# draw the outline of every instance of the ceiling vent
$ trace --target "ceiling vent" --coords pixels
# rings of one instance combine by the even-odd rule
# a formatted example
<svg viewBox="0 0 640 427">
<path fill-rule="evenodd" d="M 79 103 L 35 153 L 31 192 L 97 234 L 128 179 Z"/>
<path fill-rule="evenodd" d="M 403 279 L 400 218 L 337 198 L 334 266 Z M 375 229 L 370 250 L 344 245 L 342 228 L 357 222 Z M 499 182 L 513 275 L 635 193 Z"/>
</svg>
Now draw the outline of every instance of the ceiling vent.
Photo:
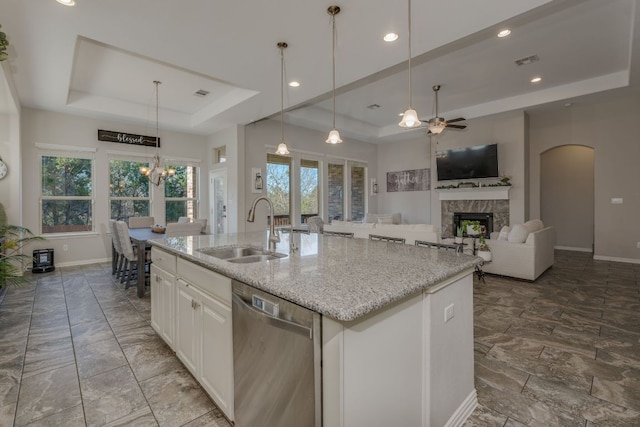
<svg viewBox="0 0 640 427">
<path fill-rule="evenodd" d="M 203 97 L 207 96 L 210 92 L 205 90 L 200 89 L 193 94 L 196 96 Z"/>
<path fill-rule="evenodd" d="M 377 109 L 381 107 L 379 104 L 372 104 L 366 107 L 369 109 L 370 109 L 374 110 Z"/>
<path fill-rule="evenodd" d="M 539 55 L 532 55 L 527 57 L 516 60 L 515 63 L 518 66 L 526 65 L 540 60 L 538 56 Z"/>
</svg>

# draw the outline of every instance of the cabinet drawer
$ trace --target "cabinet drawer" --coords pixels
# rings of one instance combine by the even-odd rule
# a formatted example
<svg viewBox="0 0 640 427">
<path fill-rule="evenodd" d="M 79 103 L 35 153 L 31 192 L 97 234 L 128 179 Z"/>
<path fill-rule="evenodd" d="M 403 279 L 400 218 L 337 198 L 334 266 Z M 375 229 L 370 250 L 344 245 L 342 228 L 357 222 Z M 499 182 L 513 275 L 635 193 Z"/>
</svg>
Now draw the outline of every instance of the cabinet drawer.
<svg viewBox="0 0 640 427">
<path fill-rule="evenodd" d="M 178 275 L 202 291 L 216 297 L 221 301 L 231 307 L 231 279 L 185 260 L 183 259 L 178 259 L 177 262 Z"/>
<path fill-rule="evenodd" d="M 176 256 L 174 255 L 159 249 L 154 246 L 151 250 L 151 257 L 152 263 L 165 271 L 169 273 L 176 274 Z"/>
</svg>

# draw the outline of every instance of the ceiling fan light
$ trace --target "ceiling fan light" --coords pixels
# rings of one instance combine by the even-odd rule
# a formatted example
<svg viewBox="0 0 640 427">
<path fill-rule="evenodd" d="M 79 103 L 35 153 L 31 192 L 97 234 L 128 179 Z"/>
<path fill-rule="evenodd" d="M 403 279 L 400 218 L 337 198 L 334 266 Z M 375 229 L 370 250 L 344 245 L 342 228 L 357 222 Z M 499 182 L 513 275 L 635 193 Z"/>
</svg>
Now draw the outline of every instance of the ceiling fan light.
<svg viewBox="0 0 640 427">
<path fill-rule="evenodd" d="M 343 142 L 341 138 L 338 130 L 334 129 L 329 132 L 328 139 L 324 142 L 331 144 L 338 144 Z"/>
<path fill-rule="evenodd" d="M 443 132 L 447 125 L 447 123 L 443 118 L 439 117 L 435 117 L 435 118 L 429 120 L 429 126 L 428 124 L 429 131 L 433 134 L 439 134 Z"/>
<path fill-rule="evenodd" d="M 404 128 L 414 128 L 420 126 L 422 122 L 418 118 L 417 112 L 414 109 L 410 108 L 404 112 L 401 122 L 398 125 Z"/>
<path fill-rule="evenodd" d="M 282 155 L 286 155 L 290 154 L 290 153 L 286 144 L 283 140 L 278 146 L 276 152 L 276 154 Z"/>
</svg>

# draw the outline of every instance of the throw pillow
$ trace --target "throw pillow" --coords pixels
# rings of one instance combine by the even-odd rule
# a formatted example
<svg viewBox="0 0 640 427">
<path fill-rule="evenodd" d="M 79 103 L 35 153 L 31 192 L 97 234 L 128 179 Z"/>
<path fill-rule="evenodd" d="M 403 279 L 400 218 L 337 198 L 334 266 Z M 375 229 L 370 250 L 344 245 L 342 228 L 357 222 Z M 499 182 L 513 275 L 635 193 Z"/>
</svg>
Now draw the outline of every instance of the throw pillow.
<svg viewBox="0 0 640 427">
<path fill-rule="evenodd" d="M 366 213 L 364 218 L 363 219 L 363 223 L 377 223 L 377 215 L 372 213 Z"/>
<path fill-rule="evenodd" d="M 510 231 L 510 227 L 508 226 L 503 226 L 499 233 L 497 240 L 502 240 L 506 241 L 508 240 L 508 236 Z"/>
<path fill-rule="evenodd" d="M 393 224 L 401 224 L 402 222 L 401 217 L 401 213 L 393 213 L 391 216 L 393 220 Z"/>
<path fill-rule="evenodd" d="M 381 224 L 393 224 L 393 220 L 391 216 L 379 216 L 378 219 L 378 223 Z"/>
<path fill-rule="evenodd" d="M 544 226 L 541 220 L 537 219 L 536 220 L 532 220 L 528 221 L 523 224 L 526 229 L 531 233 L 537 231 L 538 231 L 544 228 Z"/>
<path fill-rule="evenodd" d="M 508 235 L 508 241 L 511 243 L 524 243 L 527 238 L 529 233 L 526 227 L 523 224 L 513 225 Z"/>
</svg>

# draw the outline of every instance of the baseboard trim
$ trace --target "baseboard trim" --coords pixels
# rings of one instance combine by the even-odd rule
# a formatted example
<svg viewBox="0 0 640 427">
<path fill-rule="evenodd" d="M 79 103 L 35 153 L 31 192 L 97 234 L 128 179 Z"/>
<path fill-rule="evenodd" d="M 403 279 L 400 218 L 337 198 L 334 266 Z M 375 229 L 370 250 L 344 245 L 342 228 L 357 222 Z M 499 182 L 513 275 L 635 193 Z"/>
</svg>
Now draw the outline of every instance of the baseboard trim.
<svg viewBox="0 0 640 427">
<path fill-rule="evenodd" d="M 595 260 L 611 261 L 616 262 L 631 263 L 636 264 L 640 264 L 640 259 L 625 258 L 619 257 L 613 257 L 598 255 L 594 255 L 593 258 Z"/>
<path fill-rule="evenodd" d="M 456 410 L 449 419 L 445 425 L 445 427 L 458 427 L 463 425 L 467 419 L 473 412 L 477 406 L 478 402 L 475 387 L 472 391 L 462 403 Z"/>
<path fill-rule="evenodd" d="M 592 248 L 573 247 L 565 246 L 555 246 L 554 249 L 559 250 L 573 251 L 584 252 L 589 252 L 589 253 L 593 252 Z"/>
<path fill-rule="evenodd" d="M 107 258 L 95 259 L 86 260 L 74 261 L 60 263 L 56 263 L 56 267 L 70 267 L 82 265 L 101 263 L 105 262 L 109 262 L 111 261 L 111 257 Z"/>
</svg>

